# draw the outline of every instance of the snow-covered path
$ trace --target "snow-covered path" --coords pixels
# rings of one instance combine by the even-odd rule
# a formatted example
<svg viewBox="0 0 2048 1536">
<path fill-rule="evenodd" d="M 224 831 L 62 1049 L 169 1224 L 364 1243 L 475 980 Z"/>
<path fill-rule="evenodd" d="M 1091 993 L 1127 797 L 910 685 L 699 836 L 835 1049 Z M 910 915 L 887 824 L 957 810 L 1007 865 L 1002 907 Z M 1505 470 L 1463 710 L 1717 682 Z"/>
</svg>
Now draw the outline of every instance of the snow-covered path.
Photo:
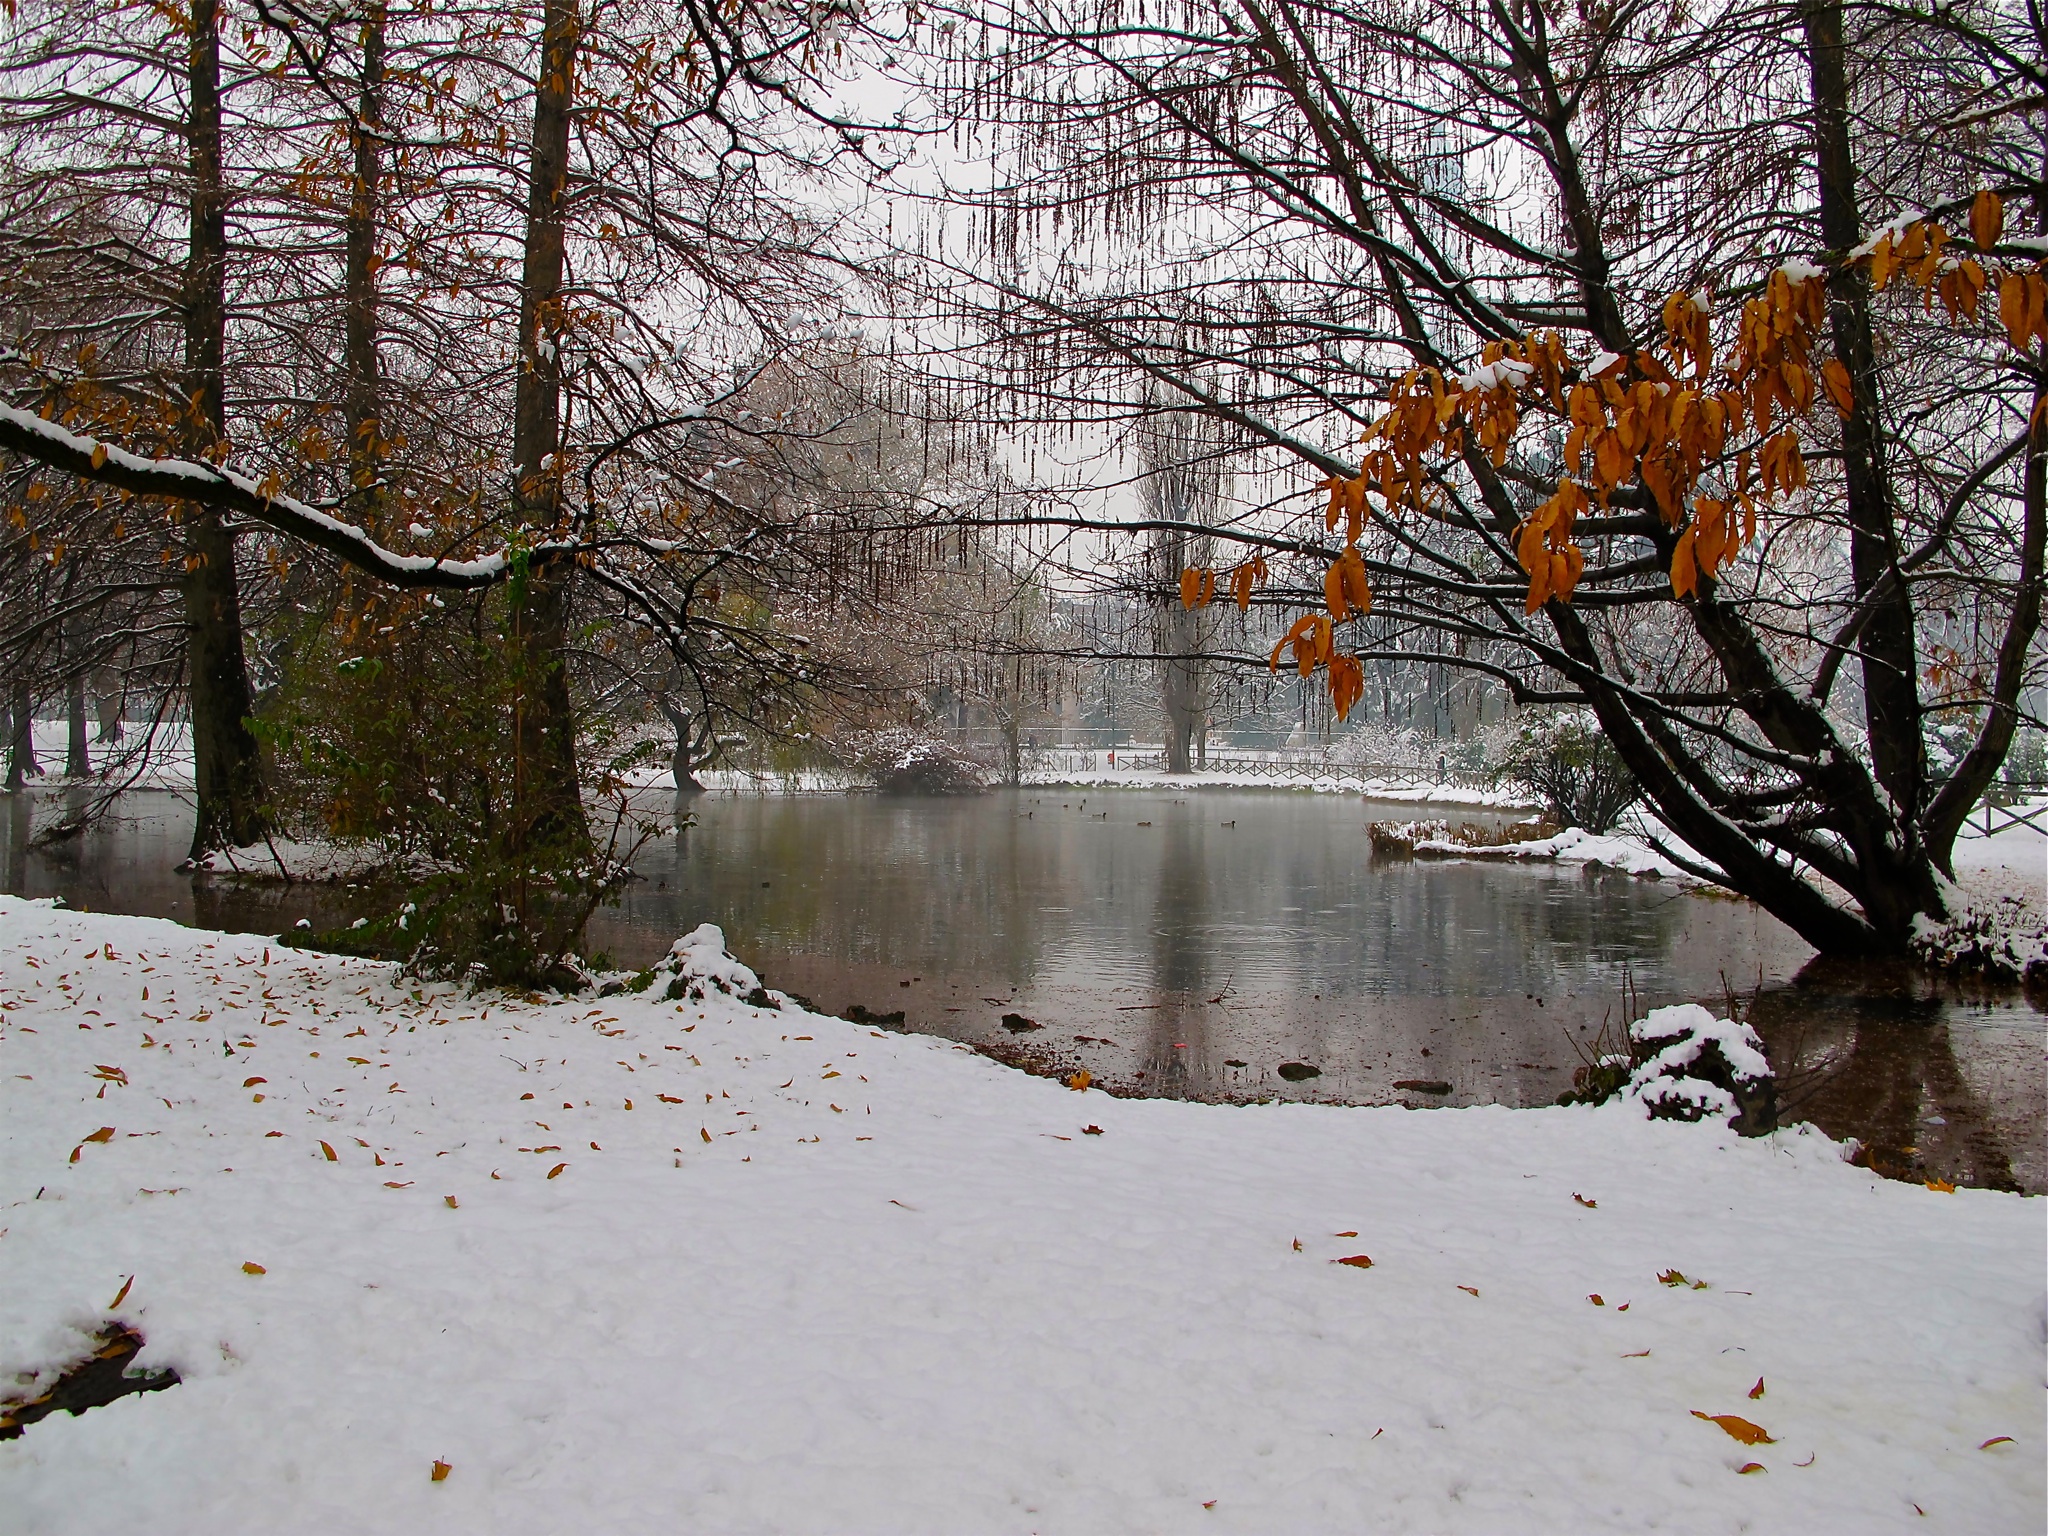
<svg viewBox="0 0 2048 1536">
<path fill-rule="evenodd" d="M 390 967 L 0 898 L 0 1383 L 72 1360 L 131 1275 L 120 1310 L 182 1385 L 36 1424 L 0 1448 L 0 1527 L 9 1532 L 688 1532 L 2041 1531 L 2044 1517 L 2044 1202 L 1882 1183 L 1810 1132 L 1754 1142 L 1601 1110 L 1234 1108 L 1113 1099 L 1009 1072 L 948 1044 L 794 1012 L 636 997 L 535 1004 L 406 984 Z M 1774 1441 L 1745 1446 L 1694 1411 L 1754 1420 Z"/>
</svg>

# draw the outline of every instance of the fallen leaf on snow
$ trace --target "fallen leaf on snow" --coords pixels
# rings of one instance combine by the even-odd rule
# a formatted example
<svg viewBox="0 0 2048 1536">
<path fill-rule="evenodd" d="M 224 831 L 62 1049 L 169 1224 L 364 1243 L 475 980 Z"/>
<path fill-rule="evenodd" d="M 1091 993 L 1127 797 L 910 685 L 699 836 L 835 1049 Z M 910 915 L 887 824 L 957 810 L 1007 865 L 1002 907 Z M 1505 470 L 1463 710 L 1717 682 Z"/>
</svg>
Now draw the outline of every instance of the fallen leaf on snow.
<svg viewBox="0 0 2048 1536">
<path fill-rule="evenodd" d="M 1736 1469 L 1739 1474 L 1748 1474 L 1768 1471 L 1762 1464 L 1754 1462 L 1748 1462 Z"/>
<path fill-rule="evenodd" d="M 1747 1395 L 1752 1400 L 1761 1399 L 1765 1394 L 1765 1380 L 1761 1375 Z"/>
<path fill-rule="evenodd" d="M 1458 1285 L 1456 1288 L 1471 1295 L 1476 1298 L 1481 1294 L 1478 1289 L 1473 1287 L 1462 1285 Z"/>
<path fill-rule="evenodd" d="M 1692 1410 L 1694 1417 L 1717 1425 L 1733 1438 L 1746 1445 L 1777 1443 L 1774 1438 L 1759 1425 L 1735 1415 L 1711 1415 L 1699 1410 Z"/>
<path fill-rule="evenodd" d="M 119 1308 L 129 1294 L 135 1277 L 131 1275 L 126 1279 L 113 1300 L 108 1305 L 107 1310 L 111 1312 Z"/>
<path fill-rule="evenodd" d="M 318 1143 L 327 1161 L 333 1162 L 338 1161 L 338 1156 L 330 1144 L 323 1140 Z"/>
<path fill-rule="evenodd" d="M 451 1464 L 438 1459 L 433 1462 L 430 1476 L 432 1481 L 437 1483 L 445 1480 L 452 1469 Z"/>
<path fill-rule="evenodd" d="M 1330 1262 L 1343 1265 L 1360 1268 L 1370 1268 L 1374 1263 L 1368 1255 L 1359 1254 L 1335 1259 Z"/>
<path fill-rule="evenodd" d="M 1572 1197 L 1574 1201 L 1589 1209 L 1597 1209 L 1597 1201 L 1588 1199 L 1575 1191 Z"/>
<path fill-rule="evenodd" d="M 561 1174 L 566 1168 L 566 1163 L 559 1163 L 550 1170 L 546 1176 L 547 1179 L 552 1180 Z"/>
<path fill-rule="evenodd" d="M 245 1261 L 241 1266 L 244 1273 L 251 1275 L 262 1275 L 267 1273 L 266 1267 L 252 1261 Z"/>
<path fill-rule="evenodd" d="M 1979 1450 L 1987 1450 L 2002 1444 L 2012 1444 L 2016 1443 L 2013 1437 L 2005 1435 L 2000 1435 L 1988 1439 L 1980 1444 Z"/>
</svg>

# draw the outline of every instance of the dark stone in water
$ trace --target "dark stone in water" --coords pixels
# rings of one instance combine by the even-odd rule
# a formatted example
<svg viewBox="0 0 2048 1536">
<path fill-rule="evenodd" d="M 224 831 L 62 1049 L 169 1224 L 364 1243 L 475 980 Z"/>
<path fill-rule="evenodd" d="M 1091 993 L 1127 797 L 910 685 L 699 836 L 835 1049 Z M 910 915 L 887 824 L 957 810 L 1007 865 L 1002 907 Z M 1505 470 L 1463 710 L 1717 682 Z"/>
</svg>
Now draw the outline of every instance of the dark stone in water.
<svg viewBox="0 0 2048 1536">
<path fill-rule="evenodd" d="M 122 1323 L 110 1323 L 94 1336 L 94 1354 L 64 1371 L 45 1393 L 25 1401 L 0 1402 L 0 1440 L 19 1438 L 25 1426 L 62 1409 L 76 1415 L 88 1409 L 109 1404 L 124 1396 L 159 1390 L 178 1384 L 181 1379 L 175 1369 L 129 1373 L 125 1368 L 144 1343 L 142 1336 Z"/>
<path fill-rule="evenodd" d="M 1249 1065 L 1246 1061 L 1235 1059 L 1226 1059 L 1223 1064 L 1228 1068 L 1241 1069 L 1245 1068 Z"/>
<path fill-rule="evenodd" d="M 1447 1095 L 1453 1091 L 1452 1086 L 1449 1082 L 1438 1080 L 1406 1079 L 1396 1081 L 1392 1086 L 1398 1090 L 1434 1095 Z"/>
<path fill-rule="evenodd" d="M 1014 1033 L 1023 1033 L 1037 1030 L 1042 1027 L 1039 1023 L 1019 1013 L 1009 1012 L 1001 1016 L 1001 1023 L 1004 1028 Z"/>
<path fill-rule="evenodd" d="M 849 1005 L 843 1017 L 852 1022 L 867 1024 L 902 1024 L 905 1020 L 905 1011 L 900 1009 L 888 1012 L 876 1012 L 859 1003 L 854 1003 Z"/>
<path fill-rule="evenodd" d="M 1322 1075 L 1320 1069 L 1307 1063 L 1289 1062 L 1280 1065 L 1277 1070 L 1279 1075 L 1284 1079 L 1291 1082 L 1299 1082 Z"/>
</svg>

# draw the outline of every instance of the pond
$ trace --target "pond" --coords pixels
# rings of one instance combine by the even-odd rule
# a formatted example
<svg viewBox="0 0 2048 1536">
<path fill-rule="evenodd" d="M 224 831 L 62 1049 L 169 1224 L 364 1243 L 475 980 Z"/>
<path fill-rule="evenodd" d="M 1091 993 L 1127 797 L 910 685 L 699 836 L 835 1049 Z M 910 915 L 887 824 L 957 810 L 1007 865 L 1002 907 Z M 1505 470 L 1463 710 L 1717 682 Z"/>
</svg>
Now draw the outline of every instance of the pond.
<svg viewBox="0 0 2048 1536">
<path fill-rule="evenodd" d="M 642 850 L 624 900 L 593 923 L 591 942 L 621 965 L 643 966 L 699 921 L 719 923 L 732 950 L 775 985 L 832 1012 L 951 1037 L 1038 1072 L 1086 1072 L 1113 1091 L 1225 1101 L 1271 1098 L 1353 1103 L 1542 1105 L 1554 1101 L 1600 1034 L 1649 1006 L 1691 1000 L 1749 1019 L 1767 1043 L 1790 1115 L 1863 1140 L 1888 1172 L 2048 1191 L 2043 1105 L 2048 1013 L 2019 990 L 1877 967 L 1815 964 L 1809 947 L 1752 904 L 1613 872 L 1560 866 L 1374 861 L 1367 825 L 1417 815 L 1416 808 L 1286 791 L 1022 790 L 971 798 L 709 795 L 688 801 L 695 824 Z M 389 896 L 327 887 L 254 885 L 177 874 L 190 814 L 175 795 L 132 794 L 116 822 L 57 855 L 26 848 L 26 796 L 14 795 L 0 823 L 0 889 L 234 930 L 279 933 L 302 916 L 333 925 Z"/>
</svg>

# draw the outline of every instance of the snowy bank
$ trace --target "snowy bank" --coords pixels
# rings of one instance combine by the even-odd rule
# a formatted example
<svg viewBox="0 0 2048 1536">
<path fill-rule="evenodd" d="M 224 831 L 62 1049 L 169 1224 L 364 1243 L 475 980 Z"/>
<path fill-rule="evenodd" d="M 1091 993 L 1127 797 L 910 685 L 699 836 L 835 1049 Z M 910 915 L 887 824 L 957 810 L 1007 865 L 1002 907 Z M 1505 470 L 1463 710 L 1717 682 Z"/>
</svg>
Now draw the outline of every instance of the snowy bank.
<svg viewBox="0 0 2048 1536">
<path fill-rule="evenodd" d="M 0 1447 L 0 1507 L 9 1533 L 266 1532 L 1509 1532 L 1687 1530 L 2039 1532 L 2044 1511 L 2042 1202 L 1881 1182 L 1813 1132 L 1740 1141 L 1720 1125 L 1652 1122 L 1631 1104 L 1538 1111 L 1226 1107 L 1112 1098 L 1009 1072 L 949 1043 L 747 1004 L 715 985 L 557 1002 L 470 995 L 368 962 L 0 898 L 0 1381 L 46 1385 L 111 1315 L 147 1337 L 138 1365 L 176 1368 L 181 1385 L 34 1423 Z M 677 949 L 678 978 L 730 965 L 703 929 Z"/>
</svg>

